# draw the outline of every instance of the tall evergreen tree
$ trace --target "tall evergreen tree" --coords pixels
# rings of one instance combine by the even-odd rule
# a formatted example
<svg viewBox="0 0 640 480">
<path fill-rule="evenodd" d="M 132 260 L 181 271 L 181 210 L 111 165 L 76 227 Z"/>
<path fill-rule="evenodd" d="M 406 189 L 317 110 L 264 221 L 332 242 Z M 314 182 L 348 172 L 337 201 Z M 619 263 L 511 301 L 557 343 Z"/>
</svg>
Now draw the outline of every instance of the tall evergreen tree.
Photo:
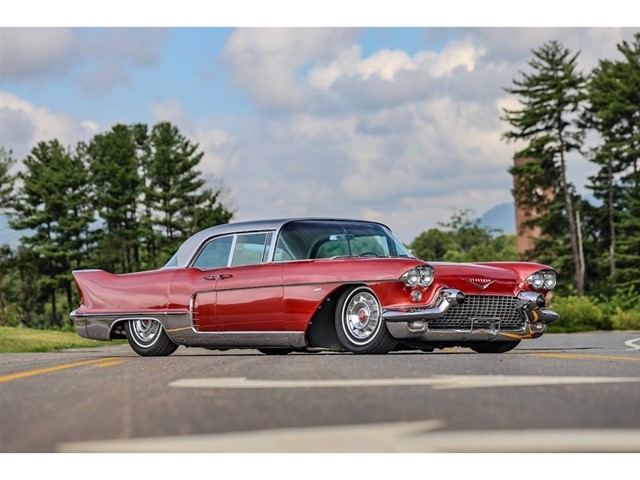
<svg viewBox="0 0 640 480">
<path fill-rule="evenodd" d="M 640 278 L 637 273 L 640 262 L 640 179 L 639 174 L 640 142 L 640 33 L 636 33 L 631 43 L 624 41 L 616 47 L 623 57 L 622 61 L 601 60 L 590 76 L 588 88 L 589 107 L 584 115 L 586 125 L 595 129 L 599 134 L 602 141 L 592 152 L 592 161 L 600 166 L 598 173 L 592 177 L 589 187 L 602 203 L 597 220 L 607 227 L 602 229 L 601 240 L 608 252 L 610 277 L 621 286 L 633 285 L 640 291 Z"/>
<path fill-rule="evenodd" d="M 585 131 L 579 126 L 578 117 L 585 101 L 585 77 L 577 69 L 577 60 L 579 53 L 573 53 L 556 41 L 549 41 L 533 52 L 533 58 L 528 63 L 532 73 L 521 72 L 521 78 L 513 80 L 513 87 L 504 89 L 517 97 L 523 108 L 512 110 L 505 108 L 503 118 L 512 128 L 503 136 L 508 142 L 516 141 L 525 142 L 525 148 L 515 154 L 517 158 L 529 158 L 533 161 L 511 169 L 511 173 L 519 177 L 519 188 L 514 191 L 518 205 L 538 210 L 542 214 L 528 223 L 539 227 L 548 238 L 540 240 L 538 252 L 544 251 L 549 254 L 552 247 L 561 257 L 564 243 L 550 244 L 549 240 L 556 240 L 556 235 L 564 233 L 563 225 L 568 225 L 568 237 L 570 248 L 570 258 L 576 289 L 579 295 L 584 295 L 585 266 L 579 239 L 580 235 L 575 209 L 576 195 L 567 177 L 567 164 L 569 153 L 581 150 Z"/>
<path fill-rule="evenodd" d="M 81 265 L 79 258 L 80 252 L 85 251 L 86 235 L 89 223 L 93 217 L 86 190 L 87 180 L 86 170 L 79 157 L 66 150 L 57 140 L 38 143 L 24 161 L 25 170 L 19 174 L 22 186 L 15 198 L 10 224 L 15 229 L 28 231 L 27 235 L 21 239 L 24 248 L 34 255 L 39 266 L 40 278 L 37 287 L 50 301 L 53 324 L 60 324 L 58 293 L 62 289 L 66 294 L 67 308 L 72 307 L 71 269 Z"/>
<path fill-rule="evenodd" d="M 205 188 L 205 181 L 198 167 L 205 152 L 199 151 L 199 145 L 192 142 L 179 132 L 177 127 L 167 122 L 160 122 L 152 128 L 149 140 L 149 155 L 147 167 L 145 194 L 145 204 L 151 209 L 158 252 L 163 258 L 157 258 L 161 261 L 167 260 L 184 239 L 201 228 L 227 222 L 233 215 L 218 201 L 220 192 Z"/>
<path fill-rule="evenodd" d="M 5 280 L 12 269 L 14 261 L 14 255 L 9 245 L 2 245 L 0 248 L 0 325 L 7 325 L 8 323 L 6 308 L 7 301 L 6 298 L 6 284 Z"/>
<path fill-rule="evenodd" d="M 4 149 L 4 147 L 0 146 L 0 212 L 9 210 L 13 194 L 15 175 L 11 174 L 11 170 L 16 161 L 12 157 L 12 152 Z"/>
<path fill-rule="evenodd" d="M 134 271 L 140 269 L 140 258 L 139 241 L 141 227 L 139 205 L 142 196 L 143 186 L 141 175 L 141 166 L 144 150 L 138 141 L 139 130 L 134 127 L 118 123 L 108 132 L 94 136 L 87 148 L 86 153 L 95 194 L 94 198 L 96 211 L 103 223 L 97 232 L 96 238 L 98 251 L 97 266 L 115 272 Z"/>
</svg>

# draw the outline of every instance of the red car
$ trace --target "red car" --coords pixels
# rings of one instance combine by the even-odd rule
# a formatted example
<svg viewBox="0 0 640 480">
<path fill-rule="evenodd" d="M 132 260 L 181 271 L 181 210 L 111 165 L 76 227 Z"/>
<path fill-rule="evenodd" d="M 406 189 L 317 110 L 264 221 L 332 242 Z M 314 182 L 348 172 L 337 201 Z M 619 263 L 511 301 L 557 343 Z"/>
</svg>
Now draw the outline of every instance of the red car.
<svg viewBox="0 0 640 480">
<path fill-rule="evenodd" d="M 523 339 L 540 337 L 559 316 L 545 307 L 545 296 L 556 284 L 555 270 L 542 264 L 517 262 L 455 263 L 429 263 L 414 257 L 383 224 L 368 221 L 306 218 L 232 223 L 208 228 L 185 240 L 169 263 L 159 270 L 117 275 L 98 270 L 73 271 L 82 304 L 70 314 L 81 337 L 103 340 L 126 337 L 133 350 L 143 356 L 171 355 L 180 345 L 212 349 L 253 348 L 267 354 L 329 350 L 371 354 L 380 354 L 403 349 L 430 350 L 455 346 L 468 347 L 479 353 L 501 353 L 511 350 Z"/>
</svg>

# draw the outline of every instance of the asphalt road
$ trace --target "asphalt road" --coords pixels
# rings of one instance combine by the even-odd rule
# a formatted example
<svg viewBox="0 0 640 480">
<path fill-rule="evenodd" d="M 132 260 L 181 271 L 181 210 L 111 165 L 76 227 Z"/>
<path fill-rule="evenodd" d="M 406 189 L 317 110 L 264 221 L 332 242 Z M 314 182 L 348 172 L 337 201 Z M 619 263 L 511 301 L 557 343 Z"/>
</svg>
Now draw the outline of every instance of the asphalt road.
<svg viewBox="0 0 640 480">
<path fill-rule="evenodd" d="M 0 452 L 610 452 L 640 452 L 640 332 L 597 332 L 581 334 L 548 334 L 536 340 L 523 341 L 517 349 L 503 355 L 477 354 L 464 348 L 431 353 L 401 352 L 380 356 L 327 353 L 266 356 L 254 350 L 213 351 L 180 347 L 170 358 L 142 358 L 133 353 L 127 345 L 49 353 L 0 355 Z"/>
</svg>

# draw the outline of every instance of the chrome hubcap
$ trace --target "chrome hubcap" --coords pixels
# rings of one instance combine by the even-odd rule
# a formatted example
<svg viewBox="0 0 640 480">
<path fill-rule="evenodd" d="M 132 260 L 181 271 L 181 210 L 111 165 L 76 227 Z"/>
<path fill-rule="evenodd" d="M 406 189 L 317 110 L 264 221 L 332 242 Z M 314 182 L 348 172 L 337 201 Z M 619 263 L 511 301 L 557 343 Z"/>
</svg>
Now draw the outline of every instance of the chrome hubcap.
<svg viewBox="0 0 640 480">
<path fill-rule="evenodd" d="M 159 334 L 161 330 L 161 326 L 158 321 L 150 319 L 131 320 L 131 329 L 133 340 L 139 345 L 143 347 L 148 347 L 154 344 L 159 337 Z"/>
<path fill-rule="evenodd" d="M 372 293 L 365 291 L 358 293 L 351 298 L 345 308 L 343 318 L 343 324 L 345 327 L 345 331 L 353 342 L 357 344 L 365 344 L 372 340 L 379 328 L 381 320 L 380 313 L 380 308 L 376 298 Z"/>
</svg>

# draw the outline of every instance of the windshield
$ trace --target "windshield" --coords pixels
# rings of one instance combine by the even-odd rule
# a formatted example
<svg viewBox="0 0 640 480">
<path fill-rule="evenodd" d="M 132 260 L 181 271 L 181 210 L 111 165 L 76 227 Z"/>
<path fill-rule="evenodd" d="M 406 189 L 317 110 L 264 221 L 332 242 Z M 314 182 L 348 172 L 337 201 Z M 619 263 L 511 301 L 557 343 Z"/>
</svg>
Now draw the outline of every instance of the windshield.
<svg viewBox="0 0 640 480">
<path fill-rule="evenodd" d="M 300 260 L 348 256 L 379 257 L 413 257 L 406 248 L 392 236 L 391 232 L 380 224 L 361 222 L 329 221 L 320 221 L 310 220 L 292 222 L 284 226 L 281 231 L 276 246 L 274 257 L 274 261 Z"/>
</svg>

